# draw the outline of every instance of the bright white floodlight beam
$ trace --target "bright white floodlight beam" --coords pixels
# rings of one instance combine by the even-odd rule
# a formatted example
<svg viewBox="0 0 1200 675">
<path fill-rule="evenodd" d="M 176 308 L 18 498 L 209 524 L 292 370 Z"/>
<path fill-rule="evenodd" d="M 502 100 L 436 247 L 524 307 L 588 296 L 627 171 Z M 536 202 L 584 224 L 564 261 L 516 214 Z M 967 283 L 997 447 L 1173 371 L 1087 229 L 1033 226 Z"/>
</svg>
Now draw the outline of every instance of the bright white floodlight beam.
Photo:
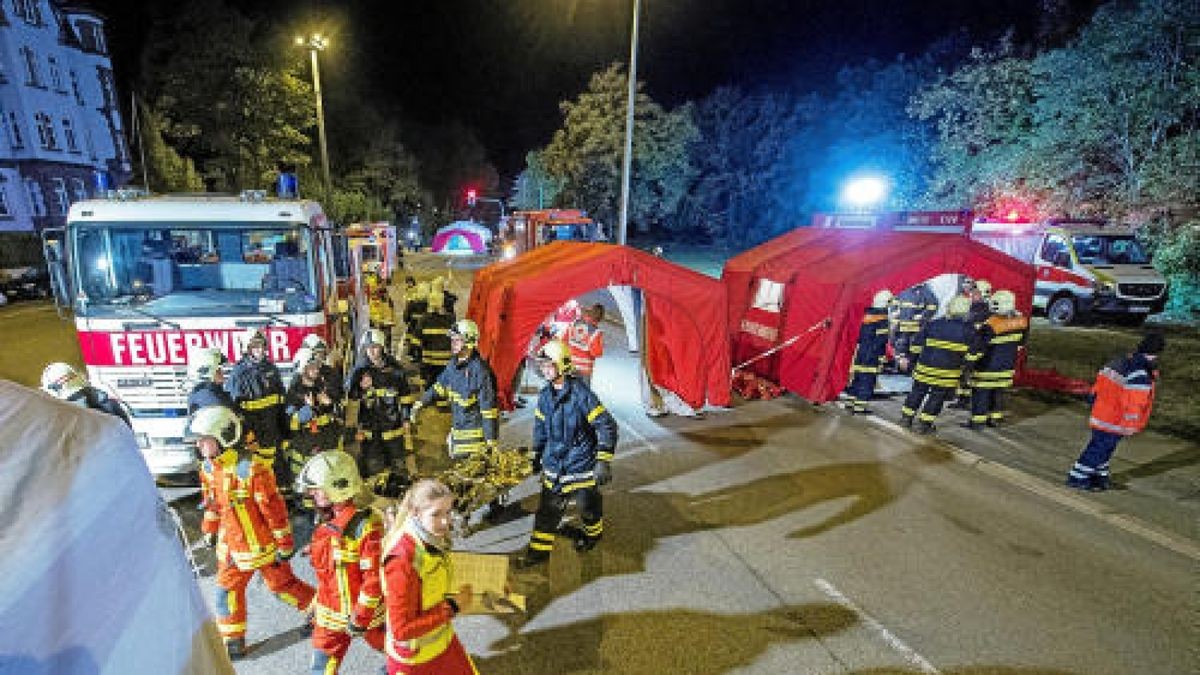
<svg viewBox="0 0 1200 675">
<path fill-rule="evenodd" d="M 877 176 L 859 176 L 848 181 L 844 186 L 842 192 L 842 201 L 853 208 L 869 208 L 878 205 L 884 201 L 888 190 L 888 182 L 884 178 Z"/>
</svg>

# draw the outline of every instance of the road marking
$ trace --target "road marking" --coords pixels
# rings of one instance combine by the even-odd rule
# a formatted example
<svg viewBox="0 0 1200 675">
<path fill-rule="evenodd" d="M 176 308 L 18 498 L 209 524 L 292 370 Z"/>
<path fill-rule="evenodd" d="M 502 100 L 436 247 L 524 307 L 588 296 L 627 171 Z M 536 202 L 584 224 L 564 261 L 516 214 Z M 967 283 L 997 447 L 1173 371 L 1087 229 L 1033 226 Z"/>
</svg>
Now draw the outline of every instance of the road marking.
<svg viewBox="0 0 1200 675">
<path fill-rule="evenodd" d="M 854 603 L 829 582 L 818 577 L 813 582 L 820 590 L 840 605 L 854 613 L 874 632 L 906 661 L 921 672 L 935 674 L 940 673 L 931 663 L 892 633 L 876 619 Z"/>
<path fill-rule="evenodd" d="M 1160 529 L 1133 516 L 1120 512 L 1076 494 L 1068 488 L 1053 484 L 1030 474 L 972 453 L 953 444 L 942 438 L 926 437 L 948 450 L 955 461 L 1026 490 L 1068 508 L 1097 518 L 1130 534 L 1138 536 L 1191 559 L 1200 561 L 1200 544 Z M 911 432 L 895 422 L 871 415 L 867 419 L 872 423 L 888 429 L 906 434 Z"/>
</svg>

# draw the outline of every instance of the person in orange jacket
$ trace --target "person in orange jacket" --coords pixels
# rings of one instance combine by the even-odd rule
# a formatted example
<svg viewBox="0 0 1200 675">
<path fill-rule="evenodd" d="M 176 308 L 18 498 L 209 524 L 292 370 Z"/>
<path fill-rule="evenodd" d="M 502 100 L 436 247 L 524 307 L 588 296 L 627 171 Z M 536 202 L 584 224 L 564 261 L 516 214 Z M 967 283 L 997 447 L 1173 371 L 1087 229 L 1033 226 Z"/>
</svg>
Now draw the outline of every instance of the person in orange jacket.
<svg viewBox="0 0 1200 675">
<path fill-rule="evenodd" d="M 433 479 L 422 479 L 412 486 L 404 497 L 384 545 L 384 594 L 387 617 L 387 636 L 385 650 L 388 656 L 387 673 L 413 675 L 429 674 L 452 675 L 477 673 L 475 666 L 455 633 L 451 620 L 459 612 L 468 609 L 473 594 L 469 585 L 462 586 L 451 596 L 452 572 L 449 556 L 451 514 L 455 495 L 443 484 Z"/>
<path fill-rule="evenodd" d="M 252 453 L 238 446 L 242 432 L 241 421 L 233 411 L 220 405 L 200 408 L 191 419 L 189 430 L 198 437 L 196 443 L 201 455 L 211 462 L 212 471 L 202 530 L 206 544 L 215 545 L 218 568 L 216 578 L 216 608 L 218 628 L 231 660 L 245 656 L 246 610 L 246 587 L 255 573 L 260 573 L 268 588 L 287 604 L 308 613 L 315 590 L 295 576 L 288 561 L 294 552 L 291 528 L 285 503 L 276 486 L 274 475 L 270 467 L 253 459 Z"/>
<path fill-rule="evenodd" d="M 575 377 L 581 379 L 590 386 L 595 360 L 604 355 L 604 335 L 599 325 L 604 316 L 604 307 L 600 304 L 596 304 L 582 311 L 580 318 L 573 322 L 563 337 L 569 348 Z"/>
<path fill-rule="evenodd" d="M 312 674 L 317 675 L 336 675 L 354 637 L 363 637 L 370 647 L 382 653 L 385 639 L 385 609 L 382 603 L 380 564 L 383 525 L 380 516 L 371 509 L 358 506 L 356 502 L 364 493 L 364 486 L 354 458 L 342 451 L 323 451 L 309 459 L 300 472 L 298 482 L 301 489 L 312 498 L 319 511 L 330 515 L 314 531 L 308 554 L 317 577 L 317 589 L 314 611 Z"/>
<path fill-rule="evenodd" d="M 1157 333 L 1149 333 L 1140 342 L 1133 352 L 1112 360 L 1098 374 L 1091 392 L 1093 402 L 1089 422 L 1092 431 L 1090 440 L 1067 475 L 1066 484 L 1070 488 L 1097 491 L 1107 490 L 1110 485 L 1109 462 L 1120 440 L 1144 429 L 1148 421 L 1154 398 L 1158 356 L 1165 347 L 1164 337 Z"/>
</svg>

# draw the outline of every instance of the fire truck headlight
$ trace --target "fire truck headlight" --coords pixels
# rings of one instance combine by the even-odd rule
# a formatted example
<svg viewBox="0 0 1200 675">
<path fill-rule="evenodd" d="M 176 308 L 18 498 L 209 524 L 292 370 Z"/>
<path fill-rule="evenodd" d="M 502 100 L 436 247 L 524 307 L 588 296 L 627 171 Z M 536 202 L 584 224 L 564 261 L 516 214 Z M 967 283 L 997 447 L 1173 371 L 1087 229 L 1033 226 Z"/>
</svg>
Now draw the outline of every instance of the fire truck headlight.
<svg viewBox="0 0 1200 675">
<path fill-rule="evenodd" d="M 1115 284 L 1111 282 L 1098 282 L 1096 285 L 1096 291 L 1102 295 L 1111 295 L 1115 293 Z"/>
<path fill-rule="evenodd" d="M 516 257 L 517 252 L 516 247 L 510 243 L 502 246 L 501 251 L 501 260 L 510 260 Z"/>
</svg>

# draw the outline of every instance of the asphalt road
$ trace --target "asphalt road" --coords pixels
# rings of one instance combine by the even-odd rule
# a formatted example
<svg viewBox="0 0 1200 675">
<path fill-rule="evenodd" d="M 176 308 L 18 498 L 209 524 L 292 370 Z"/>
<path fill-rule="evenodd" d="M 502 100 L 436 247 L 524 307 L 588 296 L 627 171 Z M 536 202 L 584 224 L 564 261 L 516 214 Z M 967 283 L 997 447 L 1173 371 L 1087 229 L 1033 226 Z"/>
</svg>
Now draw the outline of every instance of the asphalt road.
<svg viewBox="0 0 1200 675">
<path fill-rule="evenodd" d="M 611 330 L 610 355 L 599 364 L 595 387 L 622 424 L 613 484 L 606 491 L 606 536 L 598 550 L 580 556 L 561 541 L 545 573 L 515 575 L 514 585 L 529 596 L 528 613 L 517 617 L 462 617 L 455 624 L 482 673 L 714 673 L 1187 673 L 1200 672 L 1198 575 L 1195 561 L 957 461 L 940 443 L 790 398 L 745 404 L 701 419 L 647 418 L 630 394 L 633 363 Z M 272 598 L 257 579 L 249 590 L 251 656 L 236 667 L 240 673 L 306 673 L 311 650 L 298 631 L 300 616 Z M 59 357 L 70 341 L 52 310 L 20 305 L 0 310 L 0 336 L 22 335 L 21 364 L 3 356 L 0 377 L 40 371 L 26 365 Z M 517 552 L 526 543 L 535 504 L 530 496 L 512 521 L 476 532 L 460 546 L 478 551 Z M 377 673 L 384 658 L 356 643 L 342 673 Z M 527 443 L 532 419 L 527 408 L 506 419 L 501 429 L 506 443 Z M 168 494 L 191 523 L 197 515 L 187 489 Z M 425 428 L 426 463 L 438 452 L 436 422 Z M 212 596 L 211 564 L 199 581 L 207 598 Z M 313 578 L 304 561 L 297 562 L 301 577 Z M 518 494 L 533 495 L 528 483 Z"/>
</svg>

